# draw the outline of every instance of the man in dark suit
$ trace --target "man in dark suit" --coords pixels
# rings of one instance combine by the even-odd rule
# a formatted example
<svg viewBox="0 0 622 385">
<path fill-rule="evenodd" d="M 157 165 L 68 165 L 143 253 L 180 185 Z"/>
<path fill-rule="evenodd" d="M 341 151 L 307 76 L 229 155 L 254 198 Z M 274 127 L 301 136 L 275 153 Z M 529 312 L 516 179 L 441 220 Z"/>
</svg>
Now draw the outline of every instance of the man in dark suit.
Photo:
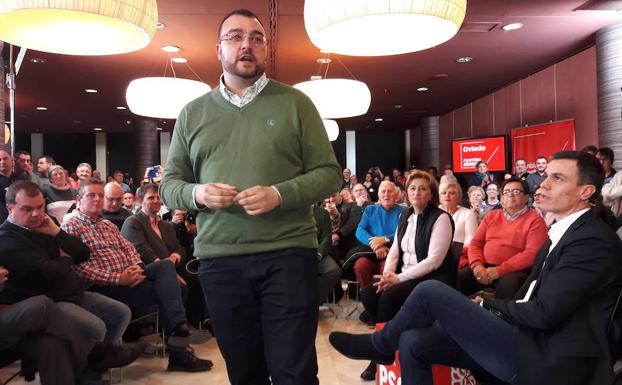
<svg viewBox="0 0 622 385">
<path fill-rule="evenodd" d="M 179 280 L 182 285 L 182 290 L 187 291 L 186 312 L 188 320 L 193 326 L 198 327 L 204 316 L 205 303 L 203 293 L 198 279 L 196 275 L 189 274 L 185 267 L 187 261 L 185 248 L 181 244 L 177 238 L 175 224 L 161 220 L 158 214 L 162 206 L 157 184 L 148 183 L 140 187 L 136 192 L 142 209 L 126 219 L 121 229 L 121 234 L 134 245 L 140 256 L 142 261 L 147 265 L 157 260 L 167 259 L 175 264 Z"/>
<path fill-rule="evenodd" d="M 594 157 L 574 150 L 555 153 L 547 171 L 547 177 L 542 183 L 542 209 L 554 213 L 556 222 L 549 231 L 549 238 L 537 255 L 533 271 L 513 301 L 476 297 L 472 302 L 441 283 L 432 281 L 421 284 L 413 291 L 399 313 L 383 330 L 372 335 L 353 335 L 334 332 L 330 337 L 332 345 L 349 357 L 391 362 L 394 351 L 399 348 L 403 384 L 432 385 L 431 364 L 441 364 L 488 372 L 507 383 L 535 385 L 554 384 L 599 385 L 613 383 L 613 372 L 606 330 L 607 321 L 621 285 L 620 240 L 598 217 L 592 204 L 597 204 L 604 176 L 602 167 Z"/>
</svg>

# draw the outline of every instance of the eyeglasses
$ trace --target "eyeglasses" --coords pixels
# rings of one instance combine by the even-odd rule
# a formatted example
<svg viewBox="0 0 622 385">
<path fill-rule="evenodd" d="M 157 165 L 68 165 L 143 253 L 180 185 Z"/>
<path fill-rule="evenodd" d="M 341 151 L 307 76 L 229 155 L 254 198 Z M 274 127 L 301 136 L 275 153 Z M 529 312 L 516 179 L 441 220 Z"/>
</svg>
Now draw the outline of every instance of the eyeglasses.
<svg viewBox="0 0 622 385">
<path fill-rule="evenodd" d="M 506 196 L 513 195 L 519 195 L 524 194 L 524 191 L 523 191 L 519 189 L 505 189 L 502 191 L 502 195 Z"/>
<path fill-rule="evenodd" d="M 261 34 L 253 34 L 249 35 L 238 32 L 232 32 L 222 36 L 220 39 L 220 42 L 226 42 L 232 45 L 236 45 L 241 44 L 247 37 L 250 44 L 256 46 L 263 46 L 267 44 L 267 40 L 265 36 Z"/>
</svg>

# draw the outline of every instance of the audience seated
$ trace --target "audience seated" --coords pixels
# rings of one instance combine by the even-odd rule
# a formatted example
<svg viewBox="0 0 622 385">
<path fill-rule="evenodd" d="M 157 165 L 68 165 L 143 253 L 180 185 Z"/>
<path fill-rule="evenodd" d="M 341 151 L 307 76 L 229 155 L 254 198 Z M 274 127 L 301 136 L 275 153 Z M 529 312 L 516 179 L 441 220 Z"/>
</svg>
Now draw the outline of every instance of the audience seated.
<svg viewBox="0 0 622 385">
<path fill-rule="evenodd" d="M 526 181 L 529 187 L 528 193 L 532 196 L 538 188 L 542 182 L 546 179 L 547 175 L 546 171 L 547 167 L 547 158 L 543 156 L 538 156 L 536 159 L 536 172 L 532 173 L 527 176 Z"/>
<path fill-rule="evenodd" d="M 469 186 L 478 186 L 483 188 L 491 183 L 496 182 L 494 175 L 488 172 L 488 165 L 486 161 L 481 160 L 476 163 L 476 171 L 470 181 Z"/>
<path fill-rule="evenodd" d="M 476 213 L 479 223 L 484 215 L 484 209 L 483 202 L 485 195 L 483 188 L 476 186 L 470 186 L 467 193 L 468 199 L 469 208 Z"/>
<path fill-rule="evenodd" d="M 473 211 L 459 205 L 462 199 L 462 190 L 455 178 L 453 180 L 442 182 L 439 187 L 440 208 L 447 212 L 451 215 L 454 222 L 454 231 L 453 242 L 462 245 L 463 251 L 459 254 L 464 257 L 460 259 L 460 268 L 468 265 L 468 256 L 467 251 L 473 237 L 478 227 L 478 221 L 477 214 Z M 454 255 L 454 258 L 458 258 L 460 255 Z M 440 179 L 446 178 L 446 175 Z"/>
<path fill-rule="evenodd" d="M 366 189 L 368 193 L 369 199 L 372 202 L 376 202 L 378 199 L 378 185 L 374 182 L 373 178 L 372 173 L 368 172 L 365 176 L 365 178 L 363 182 L 363 184 Z"/>
<path fill-rule="evenodd" d="M 106 219 L 113 223 L 120 231 L 125 220 L 131 216 L 132 212 L 123 207 L 122 202 L 124 193 L 121 187 L 115 182 L 108 182 L 104 188 L 104 199 L 102 215 L 104 219 Z"/>
<path fill-rule="evenodd" d="M 495 297 L 505 299 L 513 297 L 529 274 L 536 254 L 546 239 L 546 226 L 542 218 L 528 206 L 527 186 L 525 182 L 513 176 L 502 184 L 502 201 L 503 209 L 490 212 L 484 217 L 471 242 L 468 252 L 468 258 L 469 266 L 462 268 L 458 274 L 458 286 L 460 291 L 467 295 L 472 295 L 480 290 L 491 289 L 495 291 Z"/>
<path fill-rule="evenodd" d="M 335 193 L 325 200 L 324 206 L 330 216 L 331 230 L 332 231 L 331 240 L 332 249 L 331 254 L 342 262 L 350 249 L 359 244 L 355 235 L 357 227 L 361 219 L 364 208 L 353 202 L 345 202 L 339 193 Z M 362 206 L 366 206 L 363 201 Z"/>
<path fill-rule="evenodd" d="M 374 274 L 383 270 L 386 257 L 392 244 L 399 217 L 404 208 L 396 204 L 397 196 L 397 189 L 394 183 L 389 181 L 384 181 L 380 184 L 379 193 L 379 204 L 371 205 L 364 210 L 362 218 L 356 230 L 356 238 L 362 244 L 351 249 L 348 253 L 344 266 L 344 270 L 349 269 L 353 265 L 354 273 L 360 289 L 371 284 Z"/>
<path fill-rule="evenodd" d="M 95 176 L 97 175 L 93 175 L 93 171 L 91 165 L 88 163 L 81 163 L 77 166 L 76 171 L 76 172 L 78 179 L 78 186 L 74 186 L 74 187 L 79 188 L 82 182 L 87 180 L 91 178 L 91 176 L 98 178 L 101 180 L 101 175 Z"/>
<path fill-rule="evenodd" d="M 417 171 L 410 174 L 405 185 L 411 207 L 401 213 L 392 244 L 387 256 L 384 269 L 377 282 L 362 289 L 361 298 L 372 324 L 389 321 L 396 314 L 414 287 L 421 282 L 430 279 L 436 279 L 453 286 L 455 282 L 457 266 L 450 249 L 454 231 L 452 218 L 446 212 L 438 208 L 438 185 L 434 176 L 422 171 Z M 361 375 L 362 380 L 372 381 L 376 374 L 376 362 L 372 361 Z"/>
<path fill-rule="evenodd" d="M 39 157 L 37 163 L 37 172 L 35 173 L 37 177 L 37 183 L 43 188 L 50 184 L 49 169 L 56 164 L 54 158 L 48 155 L 44 155 Z"/>
<path fill-rule="evenodd" d="M 556 222 L 548 232 L 549 239 L 539 251 L 531 274 L 513 299 L 496 299 L 477 297 L 471 301 L 450 287 L 434 280 L 421 283 L 415 288 L 397 315 L 380 331 L 370 335 L 355 335 L 339 332 L 330 334 L 330 342 L 341 353 L 353 359 L 371 359 L 385 363 L 393 362 L 398 347 L 402 385 L 433 385 L 432 364 L 439 364 L 486 372 L 507 383 L 523 385 L 594 385 L 613 384 L 614 378 L 606 326 L 622 284 L 621 243 L 613 232 L 593 214 L 592 207 L 599 205 L 599 195 L 604 173 L 601 165 L 589 154 L 573 151 L 555 153 L 548 167 L 548 176 L 542 183 L 542 209 L 555 215 Z"/>
<path fill-rule="evenodd" d="M 53 216 L 60 224 L 62 221 L 64 216 L 75 202 L 77 194 L 77 190 L 72 187 L 67 181 L 67 174 L 65 169 L 59 165 L 55 165 L 50 167 L 47 173 L 49 176 L 49 180 L 48 184 L 42 187 L 44 192 L 47 205 L 46 209 L 49 215 Z"/>
<path fill-rule="evenodd" d="M 501 203 L 499 199 L 499 187 L 497 183 L 491 182 L 485 186 L 486 195 L 486 199 L 482 201 L 483 210 L 484 214 L 485 214 L 492 210 L 501 209 Z"/>
<path fill-rule="evenodd" d="M 122 207 L 129 211 L 133 213 L 135 208 L 135 200 L 133 192 L 123 193 L 122 203 L 123 205 Z"/>
<path fill-rule="evenodd" d="M 9 217 L 0 227 L 0 266 L 4 266 L 10 273 L 9 278 L 0 294 L 0 303 L 12 304 L 37 295 L 45 295 L 57 302 L 60 309 L 71 318 L 96 341 L 119 342 L 130 320 L 131 314 L 129 309 L 126 305 L 100 294 L 84 291 L 72 267 L 87 260 L 89 256 L 89 250 L 78 238 L 70 235 L 60 229 L 45 212 L 45 201 L 41 188 L 33 182 L 19 181 L 10 186 L 6 195 Z"/>
<path fill-rule="evenodd" d="M 331 237 L 332 232 L 329 215 L 325 209 L 317 205 L 313 205 L 313 212 L 318 232 L 318 272 L 319 276 L 318 285 L 318 296 L 320 304 L 324 302 L 340 280 L 341 274 L 341 269 L 337 263 L 330 254 L 331 244 L 332 244 Z"/>
<path fill-rule="evenodd" d="M 90 179 L 83 182 L 78 192 L 78 202 L 79 208 L 75 216 L 63 223 L 62 228 L 68 233 L 79 237 L 89 248 L 90 258 L 74 268 L 77 273 L 93 291 L 98 292 L 132 306 L 158 305 L 170 354 L 168 370 L 197 371 L 209 370 L 213 365 L 211 361 L 199 359 L 186 347 L 187 343 L 198 343 L 207 340 L 204 335 L 191 328 L 187 321 L 180 287 L 174 265 L 170 260 L 159 260 L 145 266 L 141 260 L 140 255 L 129 241 L 122 237 L 117 227 L 102 216 L 104 197 L 104 183 L 96 179 Z"/>
<path fill-rule="evenodd" d="M 164 221 L 158 216 L 162 204 L 160 198 L 157 185 L 150 183 L 146 183 L 137 190 L 137 196 L 141 206 L 141 210 L 126 219 L 121 229 L 121 234 L 134 245 L 143 263 L 147 266 L 158 261 L 167 259 L 173 263 L 178 276 L 178 280 L 187 291 L 186 310 L 187 319 L 194 326 L 198 328 L 205 317 L 205 302 L 202 290 L 197 275 L 190 274 L 186 269 L 187 258 L 186 251 L 177 238 L 176 227 L 173 223 Z"/>
<path fill-rule="evenodd" d="M 16 175 L 13 170 L 13 160 L 12 156 L 8 152 L 4 150 L 0 150 L 0 223 L 4 222 L 8 216 L 8 212 L 6 207 L 6 203 L 5 196 L 7 188 L 14 182 L 18 180 L 30 180 L 30 178 L 22 176 L 21 177 Z"/>
</svg>

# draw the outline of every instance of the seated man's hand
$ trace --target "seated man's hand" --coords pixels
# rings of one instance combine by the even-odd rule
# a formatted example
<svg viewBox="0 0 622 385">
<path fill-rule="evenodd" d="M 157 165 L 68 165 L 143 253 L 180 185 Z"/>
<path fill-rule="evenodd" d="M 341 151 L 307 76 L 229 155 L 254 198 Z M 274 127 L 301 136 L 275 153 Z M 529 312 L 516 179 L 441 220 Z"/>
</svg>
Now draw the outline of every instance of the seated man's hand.
<svg viewBox="0 0 622 385">
<path fill-rule="evenodd" d="M 475 277 L 478 283 L 482 285 L 488 285 L 492 282 L 491 281 L 488 275 L 487 269 L 483 266 L 481 265 L 477 265 L 479 266 L 475 266 L 472 270 Z"/>
<path fill-rule="evenodd" d="M 133 287 L 141 283 L 146 277 L 143 273 L 143 269 L 140 266 L 134 265 L 126 268 L 121 274 L 119 281 L 119 286 L 126 286 Z"/>
<path fill-rule="evenodd" d="M 177 264 L 179 263 L 181 259 L 181 255 L 177 253 L 171 253 L 167 259 L 174 263 L 172 264 Z"/>
<path fill-rule="evenodd" d="M 333 233 L 331 237 L 332 243 L 332 245 L 336 245 L 338 242 L 340 238 L 338 234 L 334 233 Z"/>
<path fill-rule="evenodd" d="M 378 237 L 373 237 L 369 238 L 369 246 L 370 246 L 372 250 L 376 251 L 377 248 L 385 245 L 389 242 L 388 238 L 387 238 L 383 236 L 376 236 Z"/>
<path fill-rule="evenodd" d="M 60 228 L 56 224 L 46 213 L 45 216 L 40 226 L 31 230 L 33 230 L 40 233 L 46 234 L 51 236 L 55 236 L 60 232 Z"/>
<path fill-rule="evenodd" d="M 3 267 L 0 266 L 0 284 L 1 284 L 5 283 L 8 279 L 9 272 L 8 271 L 8 270 Z"/>
<path fill-rule="evenodd" d="M 178 274 L 177 273 L 177 278 L 179 283 L 185 286 L 187 286 L 187 284 L 185 280 Z"/>
<path fill-rule="evenodd" d="M 214 209 L 225 208 L 230 206 L 234 203 L 234 199 L 238 193 L 236 187 L 221 183 L 208 183 L 199 186 L 195 192 L 195 198 L 198 204 L 203 205 L 209 208 Z"/>
<path fill-rule="evenodd" d="M 280 205 L 280 199 L 278 194 L 275 189 L 269 186 L 255 186 L 241 192 L 234 197 L 234 202 L 238 204 L 250 215 L 257 215 L 268 212 Z"/>
<path fill-rule="evenodd" d="M 497 267 L 489 267 L 485 269 L 488 276 L 488 278 L 490 282 L 491 283 L 499 278 Z"/>
<path fill-rule="evenodd" d="M 480 296 L 475 296 L 472 300 L 473 302 L 479 305 L 483 302 L 483 298 Z"/>
<path fill-rule="evenodd" d="M 380 246 L 382 247 L 378 247 L 375 251 L 376 256 L 378 260 L 382 260 L 386 259 L 387 256 L 389 251 L 389 248 L 385 246 Z"/>
</svg>

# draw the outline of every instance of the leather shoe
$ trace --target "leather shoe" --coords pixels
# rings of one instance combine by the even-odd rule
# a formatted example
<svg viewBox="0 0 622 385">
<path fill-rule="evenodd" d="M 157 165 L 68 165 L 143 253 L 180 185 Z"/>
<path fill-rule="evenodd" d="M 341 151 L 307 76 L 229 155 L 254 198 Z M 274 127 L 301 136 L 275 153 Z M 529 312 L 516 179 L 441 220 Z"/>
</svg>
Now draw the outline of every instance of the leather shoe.
<svg viewBox="0 0 622 385">
<path fill-rule="evenodd" d="M 140 357 L 145 350 L 149 345 L 148 343 L 141 341 L 131 343 L 126 343 L 118 345 L 114 345 L 109 343 L 102 343 L 93 348 L 93 349 L 89 355 L 89 365 L 92 370 L 96 372 L 103 372 L 109 369 L 123 367 L 128 365 Z"/>
<path fill-rule="evenodd" d="M 196 372 L 209 371 L 213 366 L 213 362 L 210 360 L 201 359 L 197 357 L 191 351 L 187 351 L 179 354 L 172 354 L 169 358 L 168 371 L 175 371 Z"/>
<path fill-rule="evenodd" d="M 166 341 L 167 344 L 176 347 L 184 347 L 190 344 L 201 344 L 206 342 L 213 337 L 208 331 L 200 331 L 194 328 L 187 322 L 183 321 L 176 326 L 171 334 Z"/>
<path fill-rule="evenodd" d="M 390 364 L 394 362 L 395 358 L 394 354 L 384 354 L 376 350 L 372 343 L 371 334 L 353 334 L 341 332 L 332 332 L 329 336 L 329 341 L 334 348 L 342 354 L 351 359 L 361 359 L 374 361 L 383 364 Z"/>
<path fill-rule="evenodd" d="M 371 381 L 375 380 L 376 376 L 377 367 L 375 362 L 372 361 L 365 370 L 361 373 L 360 378 L 365 381 Z"/>
</svg>

